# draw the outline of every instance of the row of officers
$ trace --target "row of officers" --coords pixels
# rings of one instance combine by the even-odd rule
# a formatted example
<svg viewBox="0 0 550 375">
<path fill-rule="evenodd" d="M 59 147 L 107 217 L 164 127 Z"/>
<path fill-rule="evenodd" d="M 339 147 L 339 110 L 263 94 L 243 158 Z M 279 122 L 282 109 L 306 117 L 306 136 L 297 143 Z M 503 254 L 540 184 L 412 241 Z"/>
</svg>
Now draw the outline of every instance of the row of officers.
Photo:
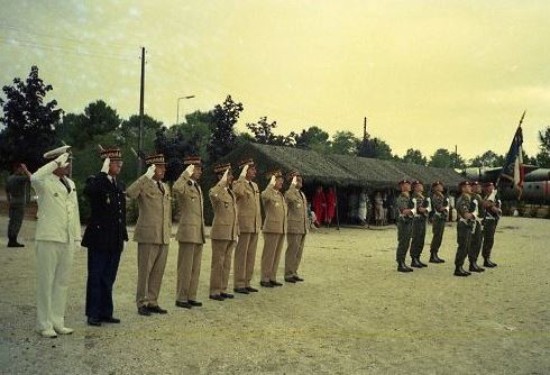
<svg viewBox="0 0 550 375">
<path fill-rule="evenodd" d="M 432 182 L 430 195 L 425 195 L 423 182 L 403 180 L 398 183 L 401 191 L 396 200 L 398 245 L 396 253 L 397 271 L 407 273 L 413 271 L 412 267 L 421 269 L 428 266 L 421 259 L 425 239 L 428 217 L 432 218 L 432 227 L 433 235 L 430 247 L 430 255 L 429 262 L 437 264 L 446 262 L 437 255 L 441 245 L 450 207 L 449 200 L 443 193 L 445 187 L 441 181 Z M 483 267 L 492 268 L 498 266 L 491 259 L 496 227 L 501 214 L 501 203 L 497 196 L 497 191 L 493 183 L 487 182 L 482 185 L 477 182 L 462 181 L 458 186 L 459 194 L 455 206 L 458 215 L 457 232 L 457 246 L 454 275 L 461 277 L 470 276 L 472 272 L 479 273 L 486 271 Z M 407 252 L 410 248 L 411 268 L 405 263 Z M 477 264 L 480 252 L 484 260 L 482 267 Z M 467 257 L 469 261 L 469 268 L 465 271 L 464 264 Z"/>
<path fill-rule="evenodd" d="M 70 172 L 70 146 L 64 146 L 45 153 L 46 164 L 29 177 L 38 197 L 36 240 L 37 276 L 37 330 L 44 337 L 55 337 L 59 334 L 70 334 L 74 330 L 65 326 L 64 317 L 68 285 L 74 250 L 81 245 L 88 248 L 88 271 L 86 297 L 87 323 L 92 326 L 121 322 L 114 314 L 112 293 L 125 241 L 129 240 L 126 225 L 126 196 L 137 201 L 139 212 L 134 239 L 138 244 L 137 258 L 138 270 L 136 297 L 137 313 L 143 316 L 168 313 L 158 303 L 171 237 L 172 199 L 176 199 L 181 211 L 176 237 L 179 245 L 175 306 L 188 309 L 203 306 L 197 297 L 203 247 L 205 242 L 204 197 L 198 182 L 202 174 L 201 157 L 188 157 L 183 160 L 186 168 L 171 188 L 163 182 L 166 164 L 162 154 L 146 157 L 147 171 L 127 188 L 118 178 L 123 164 L 120 150 L 113 148 L 102 150 L 99 155 L 103 160 L 101 171 L 87 180 L 83 191 L 90 203 L 91 217 L 81 239 L 78 202 L 74 182 L 67 177 Z M 290 185 L 283 196 L 282 190 L 284 177 L 280 171 L 272 172 L 269 184 L 262 193 L 255 182 L 256 168 L 253 159 L 248 159 L 239 164 L 240 176 L 234 181 L 230 163 L 214 166 L 218 181 L 208 193 L 214 212 L 214 216 L 210 234 L 212 246 L 209 299 L 222 302 L 235 296 L 227 290 L 233 254 L 234 273 L 233 288 L 234 293 L 248 294 L 258 292 L 251 284 L 254 268 L 259 233 L 263 233 L 264 245 L 261 261 L 261 286 L 268 289 L 283 286 L 277 279 L 277 271 L 286 235 L 286 243 L 284 280 L 289 283 L 304 282 L 298 273 L 308 227 L 306 196 L 301 192 L 302 178 L 297 170 L 286 175 Z M 262 224 L 260 201 L 263 205 L 265 216 Z"/>
</svg>

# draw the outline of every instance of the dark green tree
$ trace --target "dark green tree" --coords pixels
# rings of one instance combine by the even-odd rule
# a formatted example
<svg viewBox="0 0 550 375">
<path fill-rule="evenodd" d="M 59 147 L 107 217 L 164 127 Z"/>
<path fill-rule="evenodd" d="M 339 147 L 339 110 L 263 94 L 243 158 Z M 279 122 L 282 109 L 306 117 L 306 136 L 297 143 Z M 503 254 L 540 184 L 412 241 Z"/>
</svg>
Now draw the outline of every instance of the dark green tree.
<svg viewBox="0 0 550 375">
<path fill-rule="evenodd" d="M 236 144 L 236 140 L 237 136 L 235 132 L 234 127 L 239 119 L 240 113 L 244 110 L 242 103 L 234 102 L 229 94 L 222 105 L 216 105 L 212 112 L 213 120 L 211 131 L 211 136 L 209 144 L 209 162 L 214 163 L 220 158 L 232 151 Z"/>
<path fill-rule="evenodd" d="M 470 165 L 472 167 L 501 167 L 505 161 L 504 156 L 497 154 L 490 149 L 481 155 L 477 156 L 471 160 Z"/>
<path fill-rule="evenodd" d="M 4 113 L 0 120 L 4 126 L 0 133 L 0 168 L 8 171 L 14 162 L 25 162 L 32 172 L 43 164 L 42 154 L 57 143 L 55 128 L 59 123 L 62 112 L 61 108 L 56 110 L 57 104 L 56 100 L 45 102 L 46 94 L 54 88 L 50 84 L 45 84 L 39 76 L 39 70 L 37 66 L 32 66 L 28 78 L 24 81 L 19 78 L 15 78 L 12 85 L 3 86 L 4 99 L 0 98 L 0 104 Z"/>
<path fill-rule="evenodd" d="M 253 134 L 254 138 L 254 142 L 263 144 L 283 146 L 291 146 L 294 140 L 291 136 L 275 135 L 273 131 L 278 126 L 276 121 L 269 123 L 266 116 L 259 118 L 258 123 L 247 123 L 246 126 Z"/>
<path fill-rule="evenodd" d="M 296 147 L 301 148 L 314 150 L 320 152 L 330 152 L 330 147 L 329 134 L 317 126 L 312 126 L 305 130 L 305 129 L 299 134 L 292 132 L 288 136 L 294 138 Z"/>
<path fill-rule="evenodd" d="M 360 144 L 358 148 L 358 156 L 364 157 L 381 159 L 385 160 L 389 160 L 393 159 L 391 147 L 383 140 L 376 137 L 372 139 L 368 138 L 363 139 Z"/>
<path fill-rule="evenodd" d="M 332 136 L 331 147 L 331 151 L 336 154 L 349 155 L 357 155 L 358 145 L 360 141 L 352 132 L 348 131 L 338 131 Z"/>
<path fill-rule="evenodd" d="M 402 159 L 403 162 L 413 164 L 423 165 L 427 165 L 427 158 L 423 156 L 421 151 L 415 149 L 409 148 L 406 152 Z"/>
<path fill-rule="evenodd" d="M 545 129 L 539 132 L 539 139 L 541 143 L 540 147 L 541 149 L 542 150 L 547 152 L 550 153 L 550 126 L 549 126 Z"/>
<path fill-rule="evenodd" d="M 447 149 L 440 148 L 432 155 L 430 161 L 428 165 L 430 166 L 442 168 L 465 168 L 466 166 L 465 160 L 458 154 L 454 152 L 450 153 Z"/>
</svg>

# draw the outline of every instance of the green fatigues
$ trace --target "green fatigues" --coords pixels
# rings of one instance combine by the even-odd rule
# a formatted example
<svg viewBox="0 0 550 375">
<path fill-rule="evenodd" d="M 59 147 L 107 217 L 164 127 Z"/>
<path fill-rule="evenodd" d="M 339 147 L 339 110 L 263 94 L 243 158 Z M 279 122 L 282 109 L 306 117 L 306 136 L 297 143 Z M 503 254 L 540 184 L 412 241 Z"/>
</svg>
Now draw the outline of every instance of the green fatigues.
<svg viewBox="0 0 550 375">
<path fill-rule="evenodd" d="M 464 214 L 471 212 L 471 196 L 463 193 L 457 200 L 456 207 L 459 217 L 459 221 L 457 225 L 457 242 L 458 246 L 455 258 L 455 267 L 462 267 L 469 252 L 472 234 L 472 229 L 475 222 L 476 221 L 464 219 Z"/>
<path fill-rule="evenodd" d="M 402 213 L 404 209 L 412 208 L 412 202 L 408 194 L 402 193 L 396 198 L 396 207 L 397 211 L 396 215 L 397 219 L 397 230 L 398 244 L 396 252 L 396 261 L 399 263 L 405 261 L 407 251 L 410 245 L 412 233 L 412 218 L 403 216 Z"/>
<path fill-rule="evenodd" d="M 419 213 L 413 218 L 412 229 L 412 235 L 411 248 L 410 252 L 411 258 L 418 258 L 420 257 L 425 243 L 426 225 L 427 218 L 425 213 Z M 422 207 L 426 207 L 426 198 L 420 193 L 415 192 L 411 197 L 416 199 L 416 209 Z"/>
<path fill-rule="evenodd" d="M 492 249 L 494 244 L 494 237 L 499 218 L 496 214 L 492 214 L 489 210 L 486 210 L 484 217 L 483 224 L 483 241 L 482 254 L 483 258 L 488 259 L 490 258 Z M 485 196 L 484 201 L 488 200 Z"/>
<path fill-rule="evenodd" d="M 437 192 L 432 195 L 433 214 L 432 221 L 432 239 L 430 247 L 430 254 L 437 254 L 441 245 L 448 213 L 446 206 L 448 205 L 448 201 L 442 193 Z"/>
<path fill-rule="evenodd" d="M 20 175 L 14 174 L 9 176 L 6 183 L 6 192 L 9 197 L 9 213 L 8 236 L 9 242 L 16 242 L 24 217 L 24 211 L 26 200 L 27 185 L 30 180 L 26 175 Z"/>
<path fill-rule="evenodd" d="M 482 206 L 482 199 L 480 195 L 474 192 L 471 197 L 473 203 L 473 200 L 477 201 L 478 209 L 478 220 L 476 224 L 475 230 L 472 234 L 470 247 L 468 253 L 468 258 L 471 263 L 475 263 L 478 259 L 482 244 L 483 237 L 481 219 L 485 216 L 485 212 Z"/>
</svg>

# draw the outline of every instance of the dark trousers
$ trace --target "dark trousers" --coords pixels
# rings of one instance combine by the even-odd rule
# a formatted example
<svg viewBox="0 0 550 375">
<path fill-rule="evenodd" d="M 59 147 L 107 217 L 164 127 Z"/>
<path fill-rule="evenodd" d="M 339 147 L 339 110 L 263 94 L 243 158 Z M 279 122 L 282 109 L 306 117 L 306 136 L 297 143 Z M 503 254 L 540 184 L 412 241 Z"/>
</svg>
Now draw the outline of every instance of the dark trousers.
<svg viewBox="0 0 550 375">
<path fill-rule="evenodd" d="M 426 226 L 426 218 L 421 216 L 413 218 L 412 231 L 412 237 L 410 254 L 412 258 L 419 258 L 422 253 L 425 242 Z"/>
<path fill-rule="evenodd" d="M 470 247 L 468 253 L 468 258 L 470 262 L 476 262 L 479 256 L 481 249 L 483 239 L 482 226 L 480 222 L 477 222 L 475 230 L 471 237 L 471 242 Z"/>
<path fill-rule="evenodd" d="M 406 255 L 408 249 L 410 245 L 412 232 L 412 219 L 406 219 L 399 218 L 397 221 L 397 230 L 398 244 L 396 254 L 396 262 L 404 262 Z"/>
<path fill-rule="evenodd" d="M 17 205 L 13 204 L 9 206 L 9 215 L 8 234 L 8 238 L 10 242 L 17 240 L 18 234 L 22 225 L 23 220 L 24 216 L 24 205 Z"/>
<path fill-rule="evenodd" d="M 463 266 L 465 260 L 468 254 L 469 249 L 472 235 L 472 226 L 460 220 L 457 225 L 457 241 L 458 245 L 456 254 L 455 259 L 455 266 L 460 267 L 458 266 Z"/>
<path fill-rule="evenodd" d="M 430 253 L 437 254 L 442 243 L 442 240 L 445 228 L 446 217 L 434 216 L 432 227 L 432 231 L 433 235 L 430 247 Z"/>
<path fill-rule="evenodd" d="M 494 238 L 497 224 L 497 220 L 492 219 L 488 220 L 484 220 L 483 237 L 483 241 L 482 256 L 486 259 L 490 258 L 492 249 L 494 244 Z"/>
<path fill-rule="evenodd" d="M 92 247 L 88 248 L 88 272 L 86 302 L 86 316 L 94 318 L 107 318 L 113 316 L 113 306 L 112 291 L 114 282 L 115 282 L 120 260 L 122 249 L 122 243 L 118 248 L 104 249 L 106 248 L 98 249 Z"/>
</svg>

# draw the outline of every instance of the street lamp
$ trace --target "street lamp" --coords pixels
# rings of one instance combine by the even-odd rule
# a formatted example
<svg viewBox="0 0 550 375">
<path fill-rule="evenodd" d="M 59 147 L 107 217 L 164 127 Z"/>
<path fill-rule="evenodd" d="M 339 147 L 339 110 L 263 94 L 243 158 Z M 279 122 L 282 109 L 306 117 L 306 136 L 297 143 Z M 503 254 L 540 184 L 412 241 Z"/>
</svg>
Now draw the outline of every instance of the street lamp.
<svg viewBox="0 0 550 375">
<path fill-rule="evenodd" d="M 179 97 L 177 100 L 177 114 L 176 125 L 179 124 L 179 115 L 180 111 L 179 108 L 180 104 L 180 100 L 185 99 L 190 99 L 196 97 L 193 95 L 189 95 L 187 96 Z"/>
</svg>

